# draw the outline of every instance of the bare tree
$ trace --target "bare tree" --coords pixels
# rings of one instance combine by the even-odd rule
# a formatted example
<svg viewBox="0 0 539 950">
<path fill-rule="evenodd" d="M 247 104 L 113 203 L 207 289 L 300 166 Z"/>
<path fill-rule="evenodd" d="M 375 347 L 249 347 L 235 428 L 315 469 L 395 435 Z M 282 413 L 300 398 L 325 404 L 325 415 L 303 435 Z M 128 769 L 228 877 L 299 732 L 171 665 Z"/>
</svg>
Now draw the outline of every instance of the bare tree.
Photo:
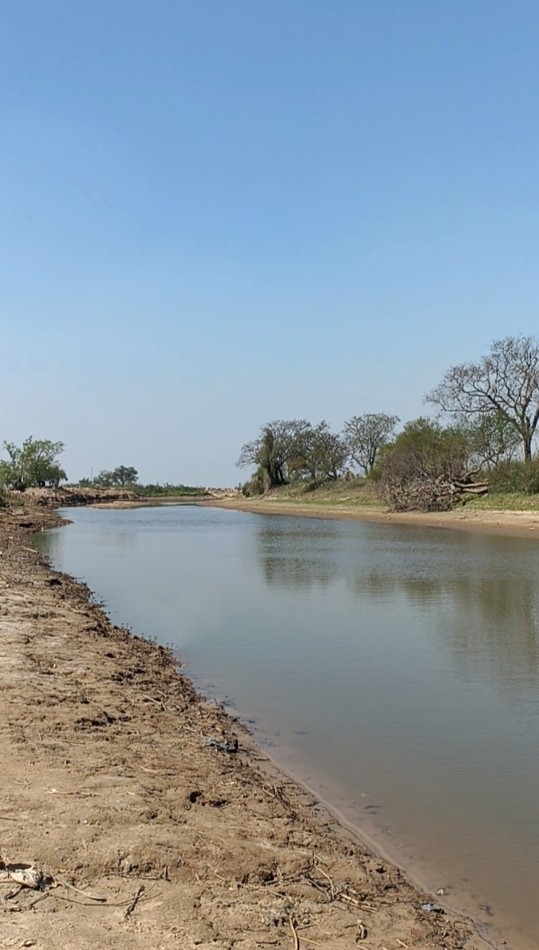
<svg viewBox="0 0 539 950">
<path fill-rule="evenodd" d="M 392 439 L 395 427 L 399 421 L 399 417 L 380 413 L 352 417 L 345 425 L 343 432 L 344 439 L 348 447 L 350 457 L 367 475 L 372 473 L 380 449 Z"/>
<path fill-rule="evenodd" d="M 494 341 L 488 354 L 475 363 L 460 364 L 448 370 L 441 382 L 425 399 L 454 417 L 478 417 L 499 413 L 512 425 L 520 437 L 525 461 L 531 460 L 533 439 L 539 422 L 539 341 L 529 336 L 518 336 Z"/>
</svg>

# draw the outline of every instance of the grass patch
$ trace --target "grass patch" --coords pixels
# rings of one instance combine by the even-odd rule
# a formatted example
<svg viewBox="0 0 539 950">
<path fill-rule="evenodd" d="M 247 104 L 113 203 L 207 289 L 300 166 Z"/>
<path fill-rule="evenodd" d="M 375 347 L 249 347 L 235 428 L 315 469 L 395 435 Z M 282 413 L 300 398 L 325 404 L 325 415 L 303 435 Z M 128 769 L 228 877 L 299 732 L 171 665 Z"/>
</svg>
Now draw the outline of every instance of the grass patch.
<svg viewBox="0 0 539 950">
<path fill-rule="evenodd" d="M 130 486 L 137 494 L 143 497 L 148 498 L 203 497 L 210 497 L 205 488 L 192 486 L 181 485 L 174 485 L 167 483 L 163 485 L 159 484 L 139 485 Z"/>
<path fill-rule="evenodd" d="M 467 501 L 465 506 L 467 510 L 474 510 L 519 511 L 539 511 L 539 494 L 535 494 L 531 495 L 523 492 L 517 492 L 513 493 L 491 493 L 485 496 L 471 499 Z"/>
<path fill-rule="evenodd" d="M 314 488 L 306 483 L 296 483 L 273 490 L 264 496 L 252 499 L 263 503 L 317 508 L 322 509 L 372 509 L 387 510 L 387 504 L 377 496 L 375 485 L 363 478 L 349 481 L 326 482 Z M 509 493 L 493 492 L 488 495 L 469 499 L 465 503 L 465 510 L 490 511 L 506 511 L 539 512 L 539 494 L 530 494 L 523 492 L 515 492 Z"/>
<path fill-rule="evenodd" d="M 371 483 L 361 479 L 355 479 L 350 481 L 341 480 L 337 481 L 327 481 L 316 487 L 306 483 L 296 483 L 273 490 L 264 497 L 269 503 L 274 502 L 280 504 L 300 505 L 304 507 L 323 507 L 378 508 L 382 509 L 386 506 L 378 497 Z"/>
</svg>

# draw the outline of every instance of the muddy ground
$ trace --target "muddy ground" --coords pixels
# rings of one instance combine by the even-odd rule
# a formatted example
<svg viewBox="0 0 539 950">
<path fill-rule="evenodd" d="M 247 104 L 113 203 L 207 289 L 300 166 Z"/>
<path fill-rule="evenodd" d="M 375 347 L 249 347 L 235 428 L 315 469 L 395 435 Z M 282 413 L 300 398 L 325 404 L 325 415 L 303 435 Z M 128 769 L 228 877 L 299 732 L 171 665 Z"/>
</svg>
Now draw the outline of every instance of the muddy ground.
<svg viewBox="0 0 539 950">
<path fill-rule="evenodd" d="M 442 899 L 416 891 L 399 872 L 346 833 L 326 808 L 272 766 L 239 724 L 197 694 L 169 651 L 111 625 L 84 586 L 51 570 L 31 544 L 31 531 L 56 520 L 54 512 L 36 508 L 0 517 L 0 760 L 2 769 L 0 811 L 0 947 L 69 948 L 248 950 L 252 948 L 403 950 L 407 948 L 483 950 L 496 944 L 470 921 L 456 919 L 439 906 Z M 16 864 L 37 868 L 36 889 L 19 884 Z M 430 900 L 439 908 L 421 909 Z"/>
</svg>

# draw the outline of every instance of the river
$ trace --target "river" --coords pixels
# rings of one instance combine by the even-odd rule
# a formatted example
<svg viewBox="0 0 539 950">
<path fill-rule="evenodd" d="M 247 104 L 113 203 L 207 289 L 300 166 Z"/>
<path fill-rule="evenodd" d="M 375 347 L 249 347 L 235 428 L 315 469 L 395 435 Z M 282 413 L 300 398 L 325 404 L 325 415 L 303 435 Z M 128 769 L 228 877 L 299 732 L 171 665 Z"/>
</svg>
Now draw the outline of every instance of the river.
<svg viewBox="0 0 539 950">
<path fill-rule="evenodd" d="M 539 945 L 539 910 L 535 896 L 539 880 L 539 568 L 539 548 L 534 540 L 351 521 L 269 516 L 192 505 L 119 510 L 69 509 L 70 526 L 44 533 L 38 541 L 56 567 L 86 581 L 115 621 L 173 647 L 196 685 L 245 720 L 271 755 L 377 843 L 390 857 L 453 906 L 518 936 L 523 945 Z"/>
</svg>

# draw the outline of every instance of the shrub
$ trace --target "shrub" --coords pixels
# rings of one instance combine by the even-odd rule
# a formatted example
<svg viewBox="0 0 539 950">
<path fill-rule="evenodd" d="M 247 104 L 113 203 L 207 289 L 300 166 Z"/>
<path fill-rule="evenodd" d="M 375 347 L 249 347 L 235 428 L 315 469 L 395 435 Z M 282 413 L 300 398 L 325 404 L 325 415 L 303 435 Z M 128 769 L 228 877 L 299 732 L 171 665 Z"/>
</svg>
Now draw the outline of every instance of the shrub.
<svg viewBox="0 0 539 950">
<path fill-rule="evenodd" d="M 527 462 L 514 460 L 501 462 L 493 469 L 488 474 L 489 489 L 493 492 L 500 493 L 519 493 L 534 494 L 539 493 L 539 459 L 535 458 Z"/>
<path fill-rule="evenodd" d="M 269 488 L 268 480 L 263 471 L 259 469 L 252 477 L 251 479 L 242 486 L 242 494 L 248 498 L 263 495 Z"/>
</svg>

